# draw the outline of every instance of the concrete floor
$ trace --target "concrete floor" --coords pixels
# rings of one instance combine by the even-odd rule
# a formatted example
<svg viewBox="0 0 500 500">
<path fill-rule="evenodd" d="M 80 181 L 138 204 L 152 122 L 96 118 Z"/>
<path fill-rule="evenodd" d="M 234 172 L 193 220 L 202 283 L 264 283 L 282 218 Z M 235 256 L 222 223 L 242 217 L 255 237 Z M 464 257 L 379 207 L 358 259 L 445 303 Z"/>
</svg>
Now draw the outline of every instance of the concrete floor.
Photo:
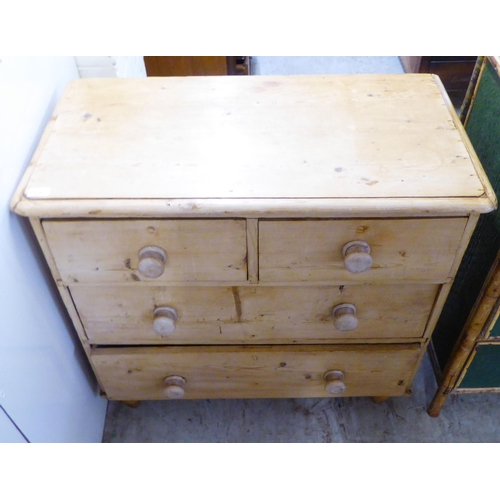
<svg viewBox="0 0 500 500">
<path fill-rule="evenodd" d="M 435 392 L 437 386 L 430 362 L 426 355 L 414 382 L 412 396 L 395 398 L 376 406 L 369 398 L 246 400 L 215 400 L 143 402 L 136 410 L 115 402 L 109 403 L 103 442 L 140 443 L 320 443 L 329 442 L 374 443 L 392 442 L 407 443 L 482 442 L 493 443 L 500 442 L 500 395 L 490 394 L 450 396 L 438 418 L 434 419 L 427 415 L 426 410 Z M 403 73 L 398 57 L 252 57 L 253 74 L 372 73 Z"/>
</svg>

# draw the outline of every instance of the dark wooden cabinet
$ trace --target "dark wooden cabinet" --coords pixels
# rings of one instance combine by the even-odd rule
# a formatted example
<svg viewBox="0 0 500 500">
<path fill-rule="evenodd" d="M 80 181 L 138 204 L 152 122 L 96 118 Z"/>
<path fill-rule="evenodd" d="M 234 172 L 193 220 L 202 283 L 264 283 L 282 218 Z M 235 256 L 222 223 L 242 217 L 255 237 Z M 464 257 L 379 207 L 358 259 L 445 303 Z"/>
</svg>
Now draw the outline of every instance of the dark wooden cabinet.
<svg viewBox="0 0 500 500">
<path fill-rule="evenodd" d="M 206 76 L 229 75 L 246 75 L 250 74 L 250 58 L 247 56 L 144 56 L 144 60 L 146 68 L 147 76 Z"/>
<path fill-rule="evenodd" d="M 439 76 L 453 104 L 456 108 L 460 107 L 464 99 L 477 58 L 477 56 L 400 56 L 401 61 L 406 72 L 425 73 L 431 73 Z"/>
</svg>

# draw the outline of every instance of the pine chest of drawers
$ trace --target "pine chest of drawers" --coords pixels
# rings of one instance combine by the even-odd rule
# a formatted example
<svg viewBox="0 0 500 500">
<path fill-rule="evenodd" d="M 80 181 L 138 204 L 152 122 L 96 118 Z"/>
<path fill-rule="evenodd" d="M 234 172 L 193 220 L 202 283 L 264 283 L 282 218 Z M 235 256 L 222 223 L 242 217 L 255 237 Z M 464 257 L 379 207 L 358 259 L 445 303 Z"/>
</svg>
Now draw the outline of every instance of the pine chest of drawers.
<svg viewBox="0 0 500 500">
<path fill-rule="evenodd" d="M 437 77 L 411 74 L 359 76 L 215 77 L 76 80 L 70 84 L 57 107 L 12 202 L 12 210 L 29 219 L 102 390 L 109 399 L 226 398 L 369 396 L 384 398 L 408 393 L 479 214 L 495 209 L 497 200 Z"/>
</svg>

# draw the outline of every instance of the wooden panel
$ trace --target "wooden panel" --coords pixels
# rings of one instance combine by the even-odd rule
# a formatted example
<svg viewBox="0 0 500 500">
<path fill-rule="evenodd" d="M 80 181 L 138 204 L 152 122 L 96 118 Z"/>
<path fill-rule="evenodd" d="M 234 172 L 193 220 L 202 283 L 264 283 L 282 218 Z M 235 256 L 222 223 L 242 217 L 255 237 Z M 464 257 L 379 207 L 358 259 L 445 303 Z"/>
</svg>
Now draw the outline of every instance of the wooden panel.
<svg viewBox="0 0 500 500">
<path fill-rule="evenodd" d="M 144 56 L 144 60 L 148 77 L 185 76 L 197 76 L 228 75 L 227 60 L 226 56 Z"/>
<path fill-rule="evenodd" d="M 123 282 L 146 281 L 156 282 L 183 281 L 202 281 L 206 280 L 219 281 L 243 281 L 247 280 L 246 257 L 246 222 L 242 220 L 98 220 L 94 221 L 44 221 L 43 225 L 47 239 L 62 279 L 66 282 Z M 160 277 L 154 279 L 144 278 L 137 269 L 139 261 L 139 250 L 150 245 L 162 248 L 168 254 L 164 272 Z"/>
<path fill-rule="evenodd" d="M 13 198 L 11 208 L 15 213 L 25 216 L 33 216 L 47 219 L 60 217 L 63 213 L 65 218 L 95 218 L 128 217 L 171 218 L 229 217 L 272 218 L 322 217 L 326 218 L 337 217 L 423 217 L 436 216 L 445 217 L 468 216 L 471 212 L 482 213 L 490 212 L 496 208 L 496 196 L 478 198 L 382 198 L 346 199 L 336 198 L 306 199 L 207 199 L 182 199 L 166 201 L 161 199 L 107 200 L 94 199 L 82 200 L 34 200 Z"/>
<path fill-rule="evenodd" d="M 379 286 L 265 287 L 171 287 L 167 288 L 143 287 L 139 291 L 134 287 L 74 287 L 71 292 L 91 343 L 100 344 L 165 343 L 171 344 L 300 343 L 330 342 L 338 340 L 421 338 L 438 290 L 438 285 L 387 285 Z M 174 308 L 178 316 L 175 332 L 162 337 L 153 331 L 154 309 L 158 306 L 168 306 Z M 342 303 L 353 303 L 357 309 L 358 326 L 353 330 L 341 331 L 336 328 L 331 314 L 333 307 Z"/>
<path fill-rule="evenodd" d="M 83 79 L 72 82 L 56 119 L 55 128 L 37 159 L 26 193 L 27 199 L 99 199 L 111 200 L 200 198 L 349 198 L 353 209 L 357 199 L 378 198 L 481 197 L 484 189 L 464 143 L 432 75 L 404 74 L 399 75 L 326 75 L 227 77 L 179 77 L 136 79 Z"/>
<path fill-rule="evenodd" d="M 433 280 L 437 283 L 447 279 L 463 234 L 467 221 L 465 217 L 451 219 L 401 219 L 379 220 L 372 219 L 317 221 L 260 221 L 259 228 L 260 268 L 259 273 L 260 281 L 316 281 L 337 280 L 341 282 L 376 282 L 384 280 Z M 363 240 L 370 245 L 373 264 L 371 269 L 357 274 L 346 271 L 341 250 L 345 244 L 356 240 Z"/>
<path fill-rule="evenodd" d="M 186 379 L 185 399 L 214 398 L 267 398 L 330 397 L 324 388 L 323 374 L 329 370 L 336 369 L 345 372 L 346 390 L 342 396 L 396 396 L 404 394 L 408 378 L 415 366 L 420 352 L 418 344 L 371 346 L 291 346 L 199 347 L 103 348 L 93 350 L 92 363 L 102 381 L 108 398 L 116 400 L 164 399 L 164 379 L 171 375 L 180 375 Z"/>
</svg>

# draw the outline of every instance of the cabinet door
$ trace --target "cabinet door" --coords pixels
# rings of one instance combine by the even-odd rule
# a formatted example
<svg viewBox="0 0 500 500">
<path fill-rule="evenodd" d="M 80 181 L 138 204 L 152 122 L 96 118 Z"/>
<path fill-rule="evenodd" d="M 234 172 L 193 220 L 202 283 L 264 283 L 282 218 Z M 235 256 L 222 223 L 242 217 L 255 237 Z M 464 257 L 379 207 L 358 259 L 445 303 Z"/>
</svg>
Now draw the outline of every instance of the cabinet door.
<svg viewBox="0 0 500 500">
<path fill-rule="evenodd" d="M 148 76 L 205 76 L 228 75 L 227 56 L 145 56 L 144 60 Z"/>
</svg>

